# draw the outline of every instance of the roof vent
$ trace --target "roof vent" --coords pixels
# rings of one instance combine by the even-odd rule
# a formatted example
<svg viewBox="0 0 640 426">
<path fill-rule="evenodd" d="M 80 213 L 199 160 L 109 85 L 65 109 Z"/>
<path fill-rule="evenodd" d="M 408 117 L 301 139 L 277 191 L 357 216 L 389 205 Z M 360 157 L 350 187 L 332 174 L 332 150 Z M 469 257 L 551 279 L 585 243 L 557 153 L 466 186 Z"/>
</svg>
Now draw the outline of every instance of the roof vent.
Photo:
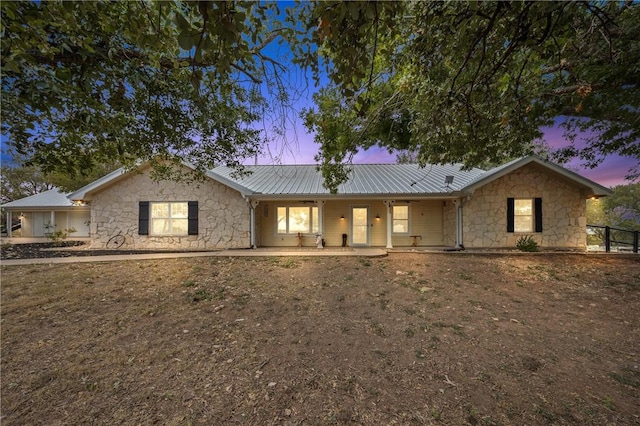
<svg viewBox="0 0 640 426">
<path fill-rule="evenodd" d="M 446 176 L 445 177 L 445 184 L 448 185 L 452 184 L 454 179 L 454 176 L 448 175 Z"/>
</svg>

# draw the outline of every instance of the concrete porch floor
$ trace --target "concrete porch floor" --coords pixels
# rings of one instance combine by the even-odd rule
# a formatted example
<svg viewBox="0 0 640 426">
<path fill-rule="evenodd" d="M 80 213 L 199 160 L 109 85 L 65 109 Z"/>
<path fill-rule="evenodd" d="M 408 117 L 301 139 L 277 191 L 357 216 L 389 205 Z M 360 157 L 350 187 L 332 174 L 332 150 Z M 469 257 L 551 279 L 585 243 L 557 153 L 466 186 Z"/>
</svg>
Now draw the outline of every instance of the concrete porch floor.
<svg viewBox="0 0 640 426">
<path fill-rule="evenodd" d="M 435 252 L 452 251 L 451 247 L 410 247 L 396 247 L 389 249 L 382 247 L 327 247 L 320 249 L 313 247 L 263 247 L 252 249 L 238 249 L 182 252 L 164 252 L 137 254 L 119 254 L 114 250 L 114 255 L 78 256 L 52 258 L 20 259 L 2 260 L 1 265 L 16 265 L 62 263 L 78 263 L 111 261 L 200 257 L 291 257 L 296 256 L 307 257 L 330 256 L 355 256 L 372 257 L 385 256 L 389 253 Z M 0 244 L 23 244 L 52 242 L 48 238 L 4 237 L 0 239 Z M 90 238 L 74 238 L 69 240 L 77 241 L 90 242 Z"/>
<path fill-rule="evenodd" d="M 387 250 L 380 248 L 326 248 L 322 249 L 312 248 L 284 248 L 235 249 L 229 250 L 181 252 L 163 252 L 139 254 L 118 254 L 115 249 L 113 255 L 77 256 L 50 258 L 18 259 L 9 259 L 0 261 L 1 266 L 64 263 L 80 263 L 136 260 L 205 257 L 288 257 L 349 256 L 374 257 L 387 256 Z M 11 244 L 16 244 L 32 242 L 48 242 L 48 240 L 25 238 L 15 242 L 11 240 Z"/>
</svg>

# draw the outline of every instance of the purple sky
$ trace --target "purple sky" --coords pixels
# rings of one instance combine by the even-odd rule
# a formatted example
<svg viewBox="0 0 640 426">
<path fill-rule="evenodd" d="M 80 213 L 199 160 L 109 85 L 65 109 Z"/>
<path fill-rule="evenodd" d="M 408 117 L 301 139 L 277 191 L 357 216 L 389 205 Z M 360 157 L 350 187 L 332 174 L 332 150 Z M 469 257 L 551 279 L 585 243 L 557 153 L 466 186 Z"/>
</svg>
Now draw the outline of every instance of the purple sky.
<svg viewBox="0 0 640 426">
<path fill-rule="evenodd" d="M 278 142 L 271 144 L 269 148 L 270 152 L 258 158 L 258 164 L 273 164 L 279 162 L 285 164 L 315 164 L 314 157 L 320 147 L 314 141 L 314 136 L 306 132 L 305 128 L 300 124 L 287 135 L 288 143 Z M 593 169 L 589 169 L 582 166 L 579 160 L 574 160 L 565 165 L 569 169 L 604 186 L 609 187 L 632 183 L 624 179 L 630 170 L 637 162 L 632 158 L 613 155 L 607 157 L 599 166 Z M 354 163 L 364 164 L 369 163 L 395 163 L 396 154 L 389 154 L 386 150 L 375 147 L 365 151 L 359 152 L 354 158 Z M 552 147 L 560 147 L 569 144 L 563 136 L 563 129 L 559 127 L 543 128 L 544 141 Z M 245 164 L 254 164 L 254 160 L 248 160 Z"/>
<path fill-rule="evenodd" d="M 316 164 L 313 157 L 318 153 L 319 145 L 314 142 L 314 135 L 308 133 L 299 118 L 288 117 L 286 126 L 289 130 L 285 138 L 287 142 L 280 140 L 274 142 L 267 147 L 268 151 L 257 159 L 257 164 Z M 624 179 L 631 168 L 638 165 L 636 159 L 613 155 L 606 158 L 595 169 L 589 169 L 582 166 L 579 160 L 572 161 L 563 166 L 604 186 L 609 187 L 632 183 Z M 313 108 L 312 95 L 319 89 L 313 86 L 309 70 L 302 70 L 297 67 L 290 67 L 288 71 L 289 82 L 299 86 L 296 92 L 299 97 L 293 103 L 293 107 L 299 111 L 305 108 Z M 365 151 L 359 152 L 353 159 L 354 163 L 395 163 L 396 154 L 389 154 L 387 150 L 375 147 Z M 542 129 L 544 134 L 543 141 L 553 148 L 566 147 L 569 143 L 563 136 L 563 129 L 557 124 L 556 126 Z M 279 45 L 274 44 L 267 48 L 270 55 L 279 59 L 283 63 L 291 62 L 291 52 L 286 43 Z M 268 128 L 273 117 L 265 117 L 264 127 Z M 326 76 L 321 76 L 321 85 L 329 84 Z M 280 2 L 282 9 L 292 4 L 288 2 Z M 256 159 L 247 159 L 244 164 L 254 164 Z"/>
</svg>

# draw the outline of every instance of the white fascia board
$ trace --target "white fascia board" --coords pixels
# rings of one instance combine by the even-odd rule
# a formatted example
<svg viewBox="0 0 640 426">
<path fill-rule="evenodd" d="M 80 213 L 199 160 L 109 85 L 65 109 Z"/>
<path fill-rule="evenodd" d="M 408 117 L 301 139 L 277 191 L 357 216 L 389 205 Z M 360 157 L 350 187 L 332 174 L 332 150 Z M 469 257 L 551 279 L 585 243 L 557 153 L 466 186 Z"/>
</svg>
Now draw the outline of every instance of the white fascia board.
<svg viewBox="0 0 640 426">
<path fill-rule="evenodd" d="M 127 173 L 124 167 L 118 169 L 88 184 L 74 192 L 71 193 L 66 197 L 72 201 L 85 201 L 90 200 L 91 193 L 98 189 L 102 188 L 107 185 L 110 184 L 118 178 Z"/>
<path fill-rule="evenodd" d="M 468 193 L 473 193 L 476 189 L 504 176 L 528 164 L 533 163 L 537 164 L 561 175 L 580 186 L 588 188 L 591 193 L 589 196 L 606 196 L 612 194 L 611 190 L 601 185 L 563 167 L 537 156 L 533 155 L 532 156 L 524 157 L 488 171 L 484 176 L 461 189 Z"/>
</svg>

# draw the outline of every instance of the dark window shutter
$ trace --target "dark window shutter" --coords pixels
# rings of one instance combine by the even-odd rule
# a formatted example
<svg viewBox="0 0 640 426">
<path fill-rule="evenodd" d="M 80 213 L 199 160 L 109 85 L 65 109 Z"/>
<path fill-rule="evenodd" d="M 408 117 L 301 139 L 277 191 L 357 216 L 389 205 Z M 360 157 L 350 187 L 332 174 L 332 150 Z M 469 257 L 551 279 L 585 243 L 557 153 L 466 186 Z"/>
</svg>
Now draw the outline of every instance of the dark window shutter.
<svg viewBox="0 0 640 426">
<path fill-rule="evenodd" d="M 198 235 L 198 201 L 188 201 L 188 235 Z"/>
<path fill-rule="evenodd" d="M 507 201 L 507 232 L 513 233 L 515 228 L 514 224 L 515 206 L 514 198 L 508 198 Z"/>
<path fill-rule="evenodd" d="M 535 232 L 539 233 L 543 231 L 542 224 L 542 198 L 535 198 L 534 212 L 535 218 Z"/>
<path fill-rule="evenodd" d="M 149 201 L 139 201 L 139 218 L 138 235 L 149 235 Z"/>
</svg>

